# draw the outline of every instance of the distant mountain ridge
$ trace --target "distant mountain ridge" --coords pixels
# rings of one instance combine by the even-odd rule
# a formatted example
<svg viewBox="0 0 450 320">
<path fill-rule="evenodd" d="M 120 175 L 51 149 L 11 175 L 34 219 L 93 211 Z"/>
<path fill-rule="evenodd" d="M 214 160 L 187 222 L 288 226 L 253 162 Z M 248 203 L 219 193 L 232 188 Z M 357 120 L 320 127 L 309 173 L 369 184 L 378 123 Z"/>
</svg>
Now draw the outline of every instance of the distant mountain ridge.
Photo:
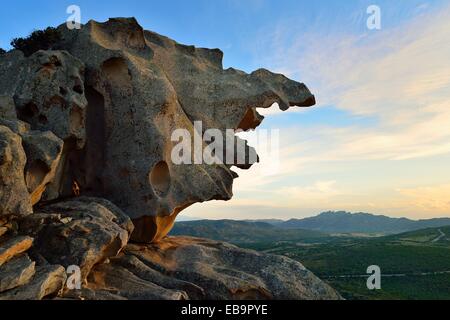
<svg viewBox="0 0 450 320">
<path fill-rule="evenodd" d="M 266 222 L 254 221 L 217 220 L 200 220 L 198 221 L 183 221 L 177 222 L 170 233 L 172 236 L 186 235 L 236 243 L 246 243 L 270 241 L 298 241 L 306 239 L 315 239 L 325 237 L 328 235 L 317 231 L 297 229 L 286 229 L 275 226 Z"/>
<path fill-rule="evenodd" d="M 276 219 L 248 220 L 213 220 L 177 221 L 171 235 L 188 235 L 202 237 L 207 237 L 218 240 L 236 242 L 249 242 L 270 239 L 277 241 L 321 237 L 331 234 L 381 234 L 385 235 L 396 234 L 430 228 L 450 226 L 450 218 L 438 218 L 423 220 L 413 220 L 405 218 L 395 218 L 367 213 L 351 213 L 343 211 L 328 211 L 316 216 L 302 219 L 292 219 L 287 221 Z"/>
<path fill-rule="evenodd" d="M 429 228 L 433 228 L 450 225 L 450 218 L 439 218 L 420 220 L 413 220 L 405 218 L 394 218 L 381 215 L 376 215 L 368 213 L 351 213 L 343 211 L 331 211 L 324 212 L 316 216 L 302 219 L 293 219 L 286 221 L 273 223 L 274 226 L 286 229 L 303 229 L 331 233 L 383 233 L 390 234 L 399 233 Z"/>
</svg>

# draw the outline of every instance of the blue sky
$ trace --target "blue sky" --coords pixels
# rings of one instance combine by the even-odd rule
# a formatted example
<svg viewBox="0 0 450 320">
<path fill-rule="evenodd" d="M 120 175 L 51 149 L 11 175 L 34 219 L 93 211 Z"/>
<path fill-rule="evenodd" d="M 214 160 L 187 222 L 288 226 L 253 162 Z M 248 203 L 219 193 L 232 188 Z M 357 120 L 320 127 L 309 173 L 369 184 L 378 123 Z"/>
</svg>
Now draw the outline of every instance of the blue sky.
<svg viewBox="0 0 450 320">
<path fill-rule="evenodd" d="M 278 24 L 283 21 L 291 23 L 296 26 L 292 30 L 302 29 L 306 31 L 319 30 L 326 32 L 334 32 L 341 30 L 356 34 L 365 30 L 366 26 L 365 9 L 374 1 L 358 0 L 343 1 L 323 0 L 313 1 L 291 0 L 216 0 L 169 1 L 143 0 L 111 1 L 69 0 L 71 1 L 51 0 L 31 1 L 17 0 L 2 4 L 0 15 L 0 46 L 8 49 L 11 38 L 26 35 L 31 31 L 49 26 L 57 26 L 67 19 L 66 8 L 73 3 L 82 8 L 82 23 L 89 20 L 106 21 L 109 17 L 126 16 L 135 16 L 144 28 L 152 30 L 168 36 L 182 43 L 204 47 L 221 48 L 225 53 L 225 66 L 232 66 L 247 71 L 251 71 L 259 67 L 253 58 L 252 39 L 259 38 L 262 32 L 269 32 L 277 28 Z M 375 1 L 381 7 L 386 8 L 383 20 L 384 27 L 397 25 L 417 14 L 417 7 L 429 2 L 436 7 L 444 5 L 447 1 L 400 0 L 391 1 Z"/>
<path fill-rule="evenodd" d="M 135 16 L 143 27 L 171 37 L 181 43 L 221 49 L 225 52 L 224 64 L 249 72 L 261 67 L 284 73 L 294 79 L 306 83 L 317 97 L 318 105 L 308 110 L 294 110 L 284 114 L 274 110 L 269 110 L 261 129 L 279 129 L 281 138 L 281 169 L 277 175 L 264 175 L 264 162 L 248 172 L 239 172 L 241 178 L 235 181 L 235 198 L 228 203 L 216 202 L 192 206 L 183 214 L 208 218 L 285 218 L 310 216 L 325 210 L 361 211 L 416 218 L 450 215 L 450 128 L 450 6 L 447 0 L 363 0 L 333 1 L 270 0 L 114 1 L 19 1 L 2 3 L 0 15 L 0 47 L 9 48 L 9 42 L 14 37 L 27 35 L 31 30 L 62 24 L 67 19 L 66 8 L 73 3 L 81 7 L 82 23 L 90 20 L 105 21 L 108 17 Z M 382 30 L 368 30 L 366 8 L 373 4 L 381 8 Z"/>
</svg>

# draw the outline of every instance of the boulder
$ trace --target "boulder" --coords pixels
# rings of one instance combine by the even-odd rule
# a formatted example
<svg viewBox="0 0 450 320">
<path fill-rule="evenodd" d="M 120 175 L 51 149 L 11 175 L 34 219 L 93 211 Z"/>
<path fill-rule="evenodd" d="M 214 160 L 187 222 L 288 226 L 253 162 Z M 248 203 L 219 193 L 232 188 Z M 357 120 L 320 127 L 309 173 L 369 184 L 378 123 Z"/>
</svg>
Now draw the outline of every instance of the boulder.
<svg viewBox="0 0 450 320">
<path fill-rule="evenodd" d="M 117 265 L 101 264 L 94 270 L 90 276 L 95 282 L 95 287 L 99 287 L 104 288 L 111 292 L 111 289 L 117 295 L 129 300 L 187 300 L 188 296 L 185 291 L 180 290 L 170 289 L 162 287 L 138 277 L 123 267 Z"/>
<path fill-rule="evenodd" d="M 109 201 L 101 199 L 80 197 L 75 199 L 65 201 L 41 207 L 32 215 L 22 220 L 19 229 L 24 230 L 35 238 L 33 252 L 38 254 L 51 264 L 57 264 L 66 267 L 73 265 L 80 267 L 83 279 L 85 279 L 94 265 L 117 255 L 128 242 L 133 226 L 129 217 Z"/>
<path fill-rule="evenodd" d="M 185 208 L 195 203 L 213 200 L 229 200 L 232 196 L 232 184 L 237 175 L 231 170 L 232 166 L 248 168 L 257 160 L 255 151 L 246 144 L 243 150 L 233 147 L 216 154 L 217 158 L 225 160 L 224 153 L 238 149 L 228 162 L 222 161 L 212 165 L 203 162 L 192 165 L 180 165 L 172 160 L 172 151 L 179 141 L 172 141 L 172 135 L 176 129 L 183 129 L 193 137 L 196 131 L 201 135 L 208 129 L 216 129 L 224 140 L 227 135 L 226 129 L 250 130 L 259 125 L 263 117 L 256 112 L 257 107 L 268 108 L 277 102 L 283 111 L 292 106 L 308 107 L 315 103 L 314 97 L 304 84 L 290 80 L 282 75 L 262 69 L 249 74 L 235 69 L 223 69 L 222 63 L 223 53 L 217 49 L 206 49 L 183 45 L 153 32 L 143 30 L 134 18 L 114 18 L 102 24 L 91 20 L 79 30 L 69 30 L 63 25 L 59 27 L 63 40 L 59 45 L 84 63 L 86 70 L 84 84 L 88 104 L 86 114 L 86 146 L 80 154 L 74 157 L 69 170 L 79 186 L 81 194 L 104 197 L 116 204 L 133 219 L 135 226 L 132 240 L 148 243 L 161 240 L 171 229 L 177 215 Z M 201 128 L 195 126 L 195 122 L 201 122 Z M 209 144 L 203 141 L 202 150 Z M 232 134 L 231 139 L 241 141 Z"/>
<path fill-rule="evenodd" d="M 125 254 L 118 257 L 111 259 L 113 265 L 121 266 L 141 279 L 148 281 L 164 288 L 184 291 L 190 299 L 195 299 L 197 300 L 206 298 L 206 293 L 202 288 L 190 282 L 185 281 L 172 277 L 150 267 L 133 255 Z"/>
<path fill-rule="evenodd" d="M 43 132 L 39 131 L 32 131 L 22 134 L 23 145 L 27 159 L 27 163 L 25 169 L 25 177 L 28 190 L 31 195 L 31 201 L 33 205 L 39 202 L 48 184 L 54 181 L 58 165 L 60 161 L 63 148 L 63 141 L 50 131 Z"/>
<path fill-rule="evenodd" d="M 21 216 L 30 214 L 32 212 L 31 199 L 26 186 L 24 176 L 24 170 L 26 162 L 26 157 L 22 145 L 22 141 L 21 137 L 13 132 L 9 128 L 0 125 L 0 211 L 0 217 L 5 216 Z"/>
<path fill-rule="evenodd" d="M 51 131 L 62 140 L 68 141 L 81 148 L 85 141 L 85 114 L 86 100 L 84 94 L 84 64 L 65 51 L 50 51 L 39 51 L 27 58 L 21 54 L 14 51 L 5 55 L 0 62 L 0 68 L 2 72 L 0 78 L 0 94 L 14 98 L 17 117 L 21 120 L 30 124 L 33 130 Z"/>
<path fill-rule="evenodd" d="M 28 255 L 24 254 L 16 257 L 12 259 L 8 262 L 0 267 L 0 292 L 2 292 L 19 287 L 28 283 L 31 279 L 35 273 L 35 262 L 31 261 Z"/>
<path fill-rule="evenodd" d="M 197 202 L 231 199 L 233 180 L 239 176 L 231 170 L 233 166 L 248 170 L 258 158 L 254 149 L 227 129 L 238 130 L 252 130 L 264 119 L 255 109 L 271 107 L 276 102 L 283 111 L 292 106 L 306 107 L 315 104 L 315 99 L 305 85 L 263 69 L 248 74 L 232 68 L 224 70 L 222 64 L 223 53 L 219 50 L 182 45 L 168 38 L 142 28 L 134 18 L 115 18 L 103 23 L 90 21 L 80 29 L 68 30 L 66 24 L 60 25 L 61 41 L 54 46 L 63 50 L 39 51 L 28 57 L 16 50 L 3 54 L 0 60 L 0 97 L 0 123 L 25 137 L 30 137 L 29 130 L 50 131 L 64 143 L 61 153 L 44 151 L 47 161 L 30 159 L 26 175 L 33 204 L 79 195 L 107 198 L 132 218 L 135 225 L 133 240 L 146 243 L 159 241 L 170 231 L 177 216 L 182 210 Z M 200 154 L 183 150 L 183 163 L 173 159 L 182 140 L 191 150 L 200 146 Z M 207 149 L 213 140 L 225 146 L 222 151 Z M 54 151 L 60 143 L 53 140 L 48 147 Z M 191 140 L 200 135 L 199 144 Z M 183 130 L 183 136 L 172 135 Z M 213 131 L 217 136 L 209 136 Z"/>
<path fill-rule="evenodd" d="M 4 95 L 0 95 L 0 118 L 12 121 L 17 120 L 16 111 L 14 101 L 12 97 Z"/>
<path fill-rule="evenodd" d="M 230 244 L 210 240 L 187 237 L 169 237 L 157 244 L 145 245 L 129 244 L 120 256 L 111 260 L 109 264 L 103 264 L 94 268 L 92 274 L 89 278 L 88 288 L 94 288 L 94 290 L 107 291 L 126 298 L 153 299 L 145 290 L 132 290 L 133 286 L 146 287 L 150 283 L 166 289 L 183 291 L 189 299 L 209 299 L 218 300 L 253 299 L 330 300 L 341 299 L 340 295 L 333 289 L 315 276 L 300 263 L 289 258 L 239 248 Z"/>
<path fill-rule="evenodd" d="M 32 246 L 33 242 L 33 238 L 26 236 L 19 236 L 10 239 L 0 244 L 0 267 L 7 262 L 12 258 L 22 253 L 27 251 Z"/>
<path fill-rule="evenodd" d="M 192 204 L 206 201 L 231 199 L 233 182 L 238 176 L 231 168 L 249 169 L 258 159 L 256 151 L 237 136 L 233 130 L 253 130 L 264 120 L 256 108 L 268 108 L 277 103 L 282 111 L 294 106 L 307 107 L 315 104 L 315 98 L 305 85 L 264 69 L 249 74 L 232 68 L 224 69 L 222 63 L 223 53 L 219 50 L 182 45 L 168 38 L 142 28 L 135 19 L 115 18 L 103 23 L 90 21 L 80 29 L 68 30 L 65 24 L 60 26 L 61 40 L 54 46 L 62 50 L 38 51 L 27 58 L 17 49 L 3 54 L 0 61 L 0 299 L 31 299 L 56 298 L 97 299 L 340 299 L 340 295 L 294 260 L 241 249 L 226 243 L 186 237 L 165 238 L 179 213 Z M 65 290 L 66 268 L 74 265 L 80 267 L 83 284 L 82 290 Z M 213 142 L 226 148 L 210 150 Z M 182 141 L 189 149 L 177 149 Z M 174 158 L 183 154 L 183 162 Z"/>
<path fill-rule="evenodd" d="M 40 300 L 49 297 L 53 297 L 58 295 L 64 287 L 66 279 L 66 274 L 65 270 L 62 266 L 52 265 L 47 265 L 45 266 L 37 267 L 35 275 L 29 283 L 20 287 L 0 293 L 0 300 Z"/>
<path fill-rule="evenodd" d="M 64 148 L 59 160 L 53 159 L 52 164 L 57 166 L 48 172 L 48 169 L 38 168 L 39 174 L 46 170 L 45 177 L 39 182 L 34 179 L 33 183 L 36 188 L 31 187 L 33 204 L 41 199 L 43 191 L 43 184 L 48 184 L 44 194 L 45 200 L 53 200 L 58 198 L 72 195 L 73 177 L 65 170 L 68 159 L 70 153 L 83 148 L 86 137 L 85 126 L 87 102 L 84 93 L 84 67 L 83 63 L 65 51 L 39 51 L 28 57 L 24 57 L 20 51 L 14 50 L 2 56 L 0 60 L 0 96 L 6 97 L 8 104 L 8 109 L 2 106 L 0 113 L 7 114 L 7 118 L 0 117 L 0 124 L 8 127 L 16 133 L 23 134 L 30 130 L 46 132 L 50 131 L 57 137 L 64 142 Z M 13 96 L 16 119 L 12 119 L 11 105 L 11 98 L 7 98 Z M 10 112 L 1 112 L 4 108 Z M 52 141 L 50 149 L 55 145 Z"/>
</svg>

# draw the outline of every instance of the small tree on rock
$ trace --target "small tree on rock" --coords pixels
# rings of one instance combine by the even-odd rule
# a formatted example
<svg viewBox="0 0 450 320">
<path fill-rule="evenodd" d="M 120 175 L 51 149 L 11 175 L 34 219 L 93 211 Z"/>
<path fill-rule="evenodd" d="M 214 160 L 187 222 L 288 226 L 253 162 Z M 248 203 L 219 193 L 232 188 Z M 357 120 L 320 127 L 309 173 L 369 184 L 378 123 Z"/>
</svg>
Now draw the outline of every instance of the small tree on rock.
<svg viewBox="0 0 450 320">
<path fill-rule="evenodd" d="M 27 57 L 40 50 L 48 50 L 53 48 L 61 39 L 60 33 L 56 28 L 49 27 L 44 30 L 37 30 L 31 33 L 28 37 L 24 38 L 16 38 L 11 41 L 11 46 L 16 49 L 22 51 Z"/>
</svg>

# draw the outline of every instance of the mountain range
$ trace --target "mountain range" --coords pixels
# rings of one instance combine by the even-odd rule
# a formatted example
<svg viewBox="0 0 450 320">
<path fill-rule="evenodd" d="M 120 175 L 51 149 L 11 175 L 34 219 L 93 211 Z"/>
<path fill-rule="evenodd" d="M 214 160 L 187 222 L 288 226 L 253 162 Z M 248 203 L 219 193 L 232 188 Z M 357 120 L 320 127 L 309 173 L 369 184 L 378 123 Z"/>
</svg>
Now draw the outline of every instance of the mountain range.
<svg viewBox="0 0 450 320">
<path fill-rule="evenodd" d="M 181 221 L 176 223 L 172 234 L 177 235 L 208 236 L 212 238 L 228 241 L 239 239 L 244 241 L 248 236 L 249 238 L 260 237 L 263 239 L 267 237 L 278 240 L 285 240 L 304 236 L 315 237 L 332 233 L 393 234 L 429 228 L 435 228 L 443 226 L 450 226 L 450 218 L 438 218 L 418 220 L 413 220 L 406 218 L 394 218 L 382 215 L 376 215 L 368 213 L 351 213 L 343 211 L 331 211 L 324 212 L 316 216 L 302 219 L 292 219 L 287 221 L 275 219 L 253 220 L 240 221 L 234 220 L 211 220 Z"/>
<path fill-rule="evenodd" d="M 413 220 L 406 218 L 394 218 L 382 215 L 376 215 L 368 213 L 351 213 L 343 211 L 328 211 L 320 214 L 316 216 L 302 219 L 293 219 L 286 221 L 271 223 L 276 226 L 287 229 L 303 229 L 312 230 L 330 233 L 379 233 L 392 234 L 428 228 L 432 228 L 450 225 L 450 218 L 438 218 L 418 220 Z"/>
</svg>

